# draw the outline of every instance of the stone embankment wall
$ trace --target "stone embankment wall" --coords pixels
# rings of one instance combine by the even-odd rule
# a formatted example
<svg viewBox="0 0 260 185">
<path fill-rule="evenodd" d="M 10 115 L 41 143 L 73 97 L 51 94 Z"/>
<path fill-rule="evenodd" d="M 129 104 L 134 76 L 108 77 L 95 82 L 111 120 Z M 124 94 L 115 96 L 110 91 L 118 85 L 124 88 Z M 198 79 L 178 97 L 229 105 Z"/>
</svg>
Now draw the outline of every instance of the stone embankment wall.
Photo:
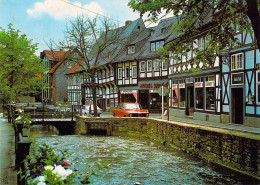
<svg viewBox="0 0 260 185">
<path fill-rule="evenodd" d="M 86 134 L 85 122 L 88 120 L 105 120 L 112 124 L 112 135 L 117 135 L 124 136 L 122 135 L 143 136 L 163 142 L 164 144 L 173 146 L 187 153 L 196 155 L 206 160 L 225 166 L 229 168 L 254 177 L 260 179 L 260 137 L 252 134 L 233 131 L 229 131 L 221 129 L 175 122 L 161 120 L 148 118 L 94 118 L 78 117 L 75 130 L 77 134 Z"/>
</svg>

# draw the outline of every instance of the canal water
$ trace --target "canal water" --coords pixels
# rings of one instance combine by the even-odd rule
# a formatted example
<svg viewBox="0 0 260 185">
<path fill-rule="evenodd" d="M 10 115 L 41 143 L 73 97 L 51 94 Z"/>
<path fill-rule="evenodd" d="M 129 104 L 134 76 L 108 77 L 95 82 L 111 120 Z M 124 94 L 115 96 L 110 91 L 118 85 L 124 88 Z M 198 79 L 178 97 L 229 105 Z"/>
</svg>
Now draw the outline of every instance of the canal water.
<svg viewBox="0 0 260 185">
<path fill-rule="evenodd" d="M 99 173 L 99 177 L 93 177 L 94 185 L 128 185 L 139 184 L 150 185 L 195 184 L 193 185 L 202 184 L 257 184 L 258 182 L 250 177 L 239 174 L 223 167 L 207 163 L 206 162 L 192 156 L 186 154 L 178 150 L 147 139 L 123 137 L 105 136 L 83 136 L 72 135 L 60 136 L 55 132 L 47 132 L 45 128 L 41 128 L 42 132 L 40 135 L 39 128 L 33 129 L 38 131 L 35 132 L 38 138 L 38 144 L 46 143 L 55 148 L 56 153 L 58 153 L 60 148 L 61 150 L 68 149 L 67 161 L 71 164 L 71 167 L 77 170 L 81 175 L 93 170 Z M 107 173 L 98 170 L 97 164 L 102 164 L 105 163 L 111 167 L 105 172 Z M 30 136 L 34 135 L 33 131 Z"/>
</svg>

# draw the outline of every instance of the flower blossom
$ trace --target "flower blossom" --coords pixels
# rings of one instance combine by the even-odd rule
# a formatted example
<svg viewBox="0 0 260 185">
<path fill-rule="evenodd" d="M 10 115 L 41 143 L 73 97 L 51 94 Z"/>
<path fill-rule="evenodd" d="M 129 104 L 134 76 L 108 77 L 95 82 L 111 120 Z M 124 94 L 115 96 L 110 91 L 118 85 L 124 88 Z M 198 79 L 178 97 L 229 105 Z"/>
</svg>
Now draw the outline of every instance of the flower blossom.
<svg viewBox="0 0 260 185">
<path fill-rule="evenodd" d="M 46 177 L 47 176 L 39 176 L 35 178 L 34 181 L 35 182 L 36 181 L 40 181 L 36 184 L 39 185 L 46 185 L 45 181 Z"/>
<path fill-rule="evenodd" d="M 50 165 L 46 166 L 43 168 L 46 170 L 53 170 L 54 167 Z"/>
<path fill-rule="evenodd" d="M 56 166 L 55 167 L 55 168 L 52 172 L 52 173 L 58 175 L 56 176 L 61 177 L 61 180 L 65 180 L 67 176 L 70 176 L 68 175 L 72 174 L 72 170 L 68 169 L 65 169 L 60 165 Z"/>
</svg>

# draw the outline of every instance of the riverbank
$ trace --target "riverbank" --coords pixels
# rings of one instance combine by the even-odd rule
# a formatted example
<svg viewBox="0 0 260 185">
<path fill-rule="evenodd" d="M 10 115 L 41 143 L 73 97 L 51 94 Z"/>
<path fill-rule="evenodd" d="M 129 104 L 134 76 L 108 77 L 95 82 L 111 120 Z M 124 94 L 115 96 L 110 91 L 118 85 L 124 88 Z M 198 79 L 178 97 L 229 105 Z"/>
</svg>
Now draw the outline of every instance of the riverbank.
<svg viewBox="0 0 260 185">
<path fill-rule="evenodd" d="M 7 123 L 7 120 L 1 117 L 0 118 L 0 166 L 0 184 L 3 185 L 16 185 L 17 183 L 17 172 L 15 169 L 15 157 L 14 152 L 15 154 L 14 137 L 14 133 L 11 126 Z"/>
<path fill-rule="evenodd" d="M 86 132 L 85 122 L 89 120 L 105 120 L 109 121 L 112 131 L 112 135 L 137 135 L 151 138 L 179 149 L 187 153 L 195 155 L 206 160 L 226 167 L 244 174 L 246 174 L 255 178 L 260 179 L 259 163 L 260 159 L 260 152 L 259 147 L 260 135 L 252 133 L 230 130 L 223 128 L 218 128 L 202 125 L 186 123 L 150 118 L 146 119 L 140 118 L 94 118 L 78 117 L 76 125 L 76 134 L 85 134 Z"/>
</svg>

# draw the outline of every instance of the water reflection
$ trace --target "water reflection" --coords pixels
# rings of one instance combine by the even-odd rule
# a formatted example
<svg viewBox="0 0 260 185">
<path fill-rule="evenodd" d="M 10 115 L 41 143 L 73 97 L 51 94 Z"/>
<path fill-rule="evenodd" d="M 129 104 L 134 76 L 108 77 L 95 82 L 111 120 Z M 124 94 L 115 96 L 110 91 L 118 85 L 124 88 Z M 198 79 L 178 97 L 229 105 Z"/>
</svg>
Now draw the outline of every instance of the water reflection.
<svg viewBox="0 0 260 185">
<path fill-rule="evenodd" d="M 78 170 L 80 174 L 85 174 L 91 169 L 98 171 L 96 164 L 99 163 L 105 163 L 110 165 L 110 169 L 105 173 L 100 173 L 100 176 L 94 178 L 94 184 L 98 185 L 113 184 L 133 184 L 136 182 L 143 184 L 155 185 L 174 184 L 257 184 L 257 182 L 248 177 L 240 175 L 221 167 L 213 165 L 210 165 L 200 160 L 185 154 L 175 149 L 161 145 L 150 140 L 129 138 L 125 137 L 111 137 L 89 136 L 77 136 L 73 135 L 69 136 L 46 136 L 38 138 L 39 143 L 46 143 L 56 148 L 56 152 L 59 153 L 58 149 L 68 149 L 70 154 L 67 158 L 72 167 Z"/>
</svg>

